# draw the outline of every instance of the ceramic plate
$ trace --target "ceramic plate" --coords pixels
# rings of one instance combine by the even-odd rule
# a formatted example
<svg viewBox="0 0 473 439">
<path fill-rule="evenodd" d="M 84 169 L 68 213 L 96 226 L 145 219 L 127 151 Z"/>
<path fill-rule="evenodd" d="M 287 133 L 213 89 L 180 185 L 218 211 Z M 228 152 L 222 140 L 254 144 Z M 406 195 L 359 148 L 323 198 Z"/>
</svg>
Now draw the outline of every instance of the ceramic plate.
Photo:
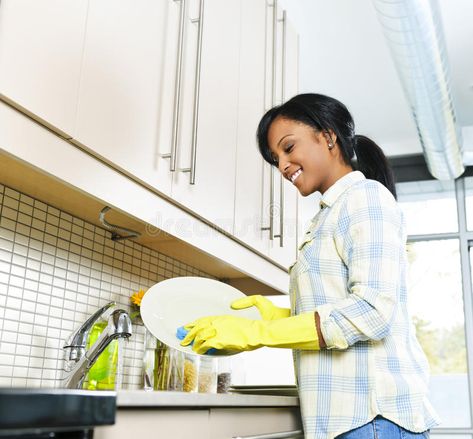
<svg viewBox="0 0 473 439">
<path fill-rule="evenodd" d="M 201 317 L 216 315 L 234 315 L 251 319 L 261 319 L 258 310 L 254 307 L 242 310 L 231 310 L 230 303 L 234 300 L 245 297 L 243 293 L 229 285 L 215 280 L 198 277 L 176 277 L 157 283 L 148 290 L 141 301 L 141 316 L 145 326 L 155 337 L 167 345 L 178 350 L 188 353 L 195 353 L 190 346 L 184 347 L 180 345 L 180 340 L 176 336 L 176 329 Z M 219 355 L 232 355 L 228 351 Z"/>
</svg>

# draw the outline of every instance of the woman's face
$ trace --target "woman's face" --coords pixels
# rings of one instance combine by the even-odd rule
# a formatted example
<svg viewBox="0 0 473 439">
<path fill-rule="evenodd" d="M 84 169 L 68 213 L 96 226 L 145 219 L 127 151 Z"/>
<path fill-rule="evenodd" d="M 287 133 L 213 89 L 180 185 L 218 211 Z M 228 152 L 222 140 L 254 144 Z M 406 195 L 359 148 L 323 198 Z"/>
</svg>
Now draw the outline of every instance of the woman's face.
<svg viewBox="0 0 473 439">
<path fill-rule="evenodd" d="M 278 168 L 285 178 L 292 182 L 303 197 L 318 191 L 323 193 L 340 178 L 352 170 L 351 166 L 343 162 L 336 140 L 336 136 L 332 134 L 317 132 L 311 127 L 301 122 L 279 117 L 273 121 L 268 132 L 268 143 L 273 156 L 278 164 Z M 329 148 L 329 141 L 333 144 L 334 148 Z"/>
</svg>

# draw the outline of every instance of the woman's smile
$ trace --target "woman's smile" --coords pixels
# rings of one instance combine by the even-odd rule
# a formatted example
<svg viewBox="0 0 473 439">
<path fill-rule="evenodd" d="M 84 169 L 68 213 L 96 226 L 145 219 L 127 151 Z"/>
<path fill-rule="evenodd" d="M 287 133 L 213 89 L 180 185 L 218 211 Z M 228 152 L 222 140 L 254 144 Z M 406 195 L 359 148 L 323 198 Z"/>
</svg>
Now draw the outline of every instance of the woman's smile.
<svg viewBox="0 0 473 439">
<path fill-rule="evenodd" d="M 297 170 L 291 176 L 290 174 L 289 180 L 294 184 L 296 180 L 302 173 L 302 169 L 300 168 Z"/>
</svg>

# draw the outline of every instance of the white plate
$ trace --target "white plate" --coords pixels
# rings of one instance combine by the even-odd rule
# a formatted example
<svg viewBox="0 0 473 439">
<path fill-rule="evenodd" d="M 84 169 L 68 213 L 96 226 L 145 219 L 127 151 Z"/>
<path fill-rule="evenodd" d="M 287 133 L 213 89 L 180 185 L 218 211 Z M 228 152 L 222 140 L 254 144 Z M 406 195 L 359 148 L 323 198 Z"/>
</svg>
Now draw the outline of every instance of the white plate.
<svg viewBox="0 0 473 439">
<path fill-rule="evenodd" d="M 229 285 L 215 280 L 198 277 L 177 277 L 162 281 L 149 288 L 141 301 L 141 316 L 145 326 L 160 341 L 173 348 L 188 353 L 196 354 L 189 345 L 185 347 L 180 345 L 181 340 L 176 337 L 176 329 L 201 317 L 216 315 L 234 315 L 257 320 L 261 318 L 257 309 L 253 307 L 241 310 L 234 310 L 230 308 L 230 303 L 234 300 L 245 297 L 243 293 Z M 232 355 L 228 351 L 224 355 Z"/>
</svg>

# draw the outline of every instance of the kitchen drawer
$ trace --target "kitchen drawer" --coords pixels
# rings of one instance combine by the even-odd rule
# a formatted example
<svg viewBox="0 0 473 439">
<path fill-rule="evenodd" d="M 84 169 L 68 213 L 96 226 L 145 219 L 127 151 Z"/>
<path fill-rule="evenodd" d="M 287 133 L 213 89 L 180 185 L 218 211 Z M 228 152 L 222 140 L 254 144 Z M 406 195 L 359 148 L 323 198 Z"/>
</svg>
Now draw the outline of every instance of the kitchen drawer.
<svg viewBox="0 0 473 439">
<path fill-rule="evenodd" d="M 258 408 L 249 407 L 245 408 L 218 408 L 210 410 L 209 425 L 209 439 L 215 439 L 230 438 L 238 436 L 248 436 L 298 430 L 302 429 L 301 425 L 300 412 L 298 407 L 272 408 Z"/>
<path fill-rule="evenodd" d="M 209 411 L 204 409 L 190 410 L 153 409 L 138 408 L 134 409 L 118 409 L 116 417 L 116 422 L 114 426 L 96 428 L 94 434 L 94 439 L 115 439 L 148 438 L 197 439 L 209 439 Z"/>
</svg>

